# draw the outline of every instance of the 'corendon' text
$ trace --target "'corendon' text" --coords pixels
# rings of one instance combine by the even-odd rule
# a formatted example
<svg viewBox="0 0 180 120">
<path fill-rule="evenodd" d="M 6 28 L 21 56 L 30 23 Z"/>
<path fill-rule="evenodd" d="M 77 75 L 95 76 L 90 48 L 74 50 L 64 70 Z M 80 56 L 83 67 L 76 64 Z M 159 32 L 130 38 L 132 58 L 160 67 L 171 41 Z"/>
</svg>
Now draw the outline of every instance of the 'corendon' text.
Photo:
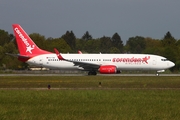
<svg viewBox="0 0 180 120">
<path fill-rule="evenodd" d="M 26 46 L 29 46 L 29 44 L 27 40 L 23 35 L 18 28 L 16 28 L 14 29 L 19 36 Z"/>
<path fill-rule="evenodd" d="M 150 59 L 150 56 L 147 57 L 147 56 L 143 58 L 134 58 L 136 57 L 129 58 L 114 58 L 113 57 L 112 62 L 119 62 L 132 63 L 144 63 L 148 64 L 148 60 Z"/>
</svg>

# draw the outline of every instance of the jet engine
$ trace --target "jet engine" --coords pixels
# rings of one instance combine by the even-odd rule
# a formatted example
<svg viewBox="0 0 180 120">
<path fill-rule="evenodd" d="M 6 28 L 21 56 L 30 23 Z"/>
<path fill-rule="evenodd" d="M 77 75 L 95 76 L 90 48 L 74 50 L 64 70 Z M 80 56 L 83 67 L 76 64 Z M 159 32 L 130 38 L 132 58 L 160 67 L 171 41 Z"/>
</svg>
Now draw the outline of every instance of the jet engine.
<svg viewBox="0 0 180 120">
<path fill-rule="evenodd" d="M 101 74 L 112 74 L 119 73 L 121 72 L 117 70 L 116 66 L 112 65 L 102 65 L 104 66 L 100 66 L 99 71 Z"/>
</svg>

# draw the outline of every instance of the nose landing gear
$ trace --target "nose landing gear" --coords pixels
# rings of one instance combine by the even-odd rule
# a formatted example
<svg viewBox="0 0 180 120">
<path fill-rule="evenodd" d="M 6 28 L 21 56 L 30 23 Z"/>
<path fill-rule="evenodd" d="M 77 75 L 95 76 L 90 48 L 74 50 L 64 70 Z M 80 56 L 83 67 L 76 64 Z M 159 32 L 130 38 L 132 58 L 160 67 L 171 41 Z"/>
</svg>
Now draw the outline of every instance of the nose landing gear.
<svg viewBox="0 0 180 120">
<path fill-rule="evenodd" d="M 159 76 L 159 73 L 156 73 L 156 76 Z"/>
</svg>

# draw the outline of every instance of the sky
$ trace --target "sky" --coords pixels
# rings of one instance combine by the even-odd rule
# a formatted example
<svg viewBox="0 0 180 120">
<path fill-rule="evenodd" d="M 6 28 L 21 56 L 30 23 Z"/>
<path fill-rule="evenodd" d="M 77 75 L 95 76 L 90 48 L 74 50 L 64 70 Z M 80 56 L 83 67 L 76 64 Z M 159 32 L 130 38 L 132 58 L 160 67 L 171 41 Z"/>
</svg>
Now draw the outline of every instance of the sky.
<svg viewBox="0 0 180 120">
<path fill-rule="evenodd" d="M 17 23 L 21 25 L 28 34 L 34 33 L 38 33 L 45 36 L 47 38 L 49 37 L 56 38 L 60 37 L 68 31 L 72 30 L 77 38 L 81 38 L 87 30 L 93 38 L 100 38 L 104 36 L 111 37 L 117 32 L 121 37 L 121 39 L 125 42 L 131 37 L 139 36 L 146 37 L 150 37 L 154 39 L 162 39 L 169 30 L 173 37 L 179 40 L 180 38 L 180 0 L 0 0 L 0 29 L 7 31 L 9 33 L 13 33 L 12 24 Z"/>
</svg>

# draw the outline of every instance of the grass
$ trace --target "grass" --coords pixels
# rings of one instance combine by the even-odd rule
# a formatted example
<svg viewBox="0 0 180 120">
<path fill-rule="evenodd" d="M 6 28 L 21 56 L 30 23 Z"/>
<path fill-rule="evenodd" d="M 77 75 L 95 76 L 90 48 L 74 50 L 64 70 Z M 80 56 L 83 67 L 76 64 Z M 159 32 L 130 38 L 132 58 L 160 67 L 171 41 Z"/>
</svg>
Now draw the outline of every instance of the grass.
<svg viewBox="0 0 180 120">
<path fill-rule="evenodd" d="M 180 88 L 180 81 L 179 77 L 173 76 L 158 76 L 160 77 L 154 76 L 68 76 L 20 76 L 0 76 L 0 88 L 45 88 L 50 84 L 52 88 L 97 88 L 99 84 L 100 81 L 102 85 L 102 88 Z"/>
<path fill-rule="evenodd" d="M 62 119 L 60 120 L 67 119 L 83 119 L 90 120 L 94 119 L 99 120 L 104 119 L 102 120 L 119 119 L 131 119 L 138 120 L 143 119 L 141 120 L 148 119 L 179 119 L 180 117 L 179 113 L 180 109 L 179 107 L 180 101 L 179 102 L 180 96 L 180 92 L 177 90 L 78 90 L 74 91 L 70 90 L 54 91 L 36 91 L 28 90 L 24 91 L 18 90 L 14 91 L 10 90 L 0 90 L 0 97 L 1 101 L 0 106 L 0 119 L 31 119 L 29 120 L 38 119 Z"/>
<path fill-rule="evenodd" d="M 36 119 L 47 120 L 55 119 L 66 120 L 75 119 L 85 120 L 83 119 L 90 120 L 94 119 L 97 120 L 120 120 L 118 119 L 127 120 L 145 120 L 155 119 L 172 120 L 179 120 L 180 116 L 179 112 L 180 112 L 180 97 L 179 86 L 180 82 L 179 77 L 165 77 L 161 76 L 157 77 L 129 77 L 121 76 L 123 77 L 103 76 L 83 76 L 69 77 L 61 76 L 43 77 L 45 76 L 37 77 L 24 76 L 18 77 L 10 76 L 12 77 L 0 77 L 0 88 L 28 88 L 23 90 L 19 89 L 0 89 L 0 119 L 5 120 L 23 119 L 32 120 Z M 72 89 L 52 90 L 48 90 L 47 88 L 47 84 L 51 84 L 52 88 L 74 88 Z M 43 90 L 36 89 L 30 90 L 31 87 L 36 88 L 46 88 L 46 89 Z M 97 87 L 100 80 L 102 84 L 101 88 Z M 91 89 L 79 89 L 77 88 L 93 88 Z M 113 88 L 111 89 L 103 89 L 105 88 Z M 123 89 L 116 89 L 121 88 Z"/>
</svg>

